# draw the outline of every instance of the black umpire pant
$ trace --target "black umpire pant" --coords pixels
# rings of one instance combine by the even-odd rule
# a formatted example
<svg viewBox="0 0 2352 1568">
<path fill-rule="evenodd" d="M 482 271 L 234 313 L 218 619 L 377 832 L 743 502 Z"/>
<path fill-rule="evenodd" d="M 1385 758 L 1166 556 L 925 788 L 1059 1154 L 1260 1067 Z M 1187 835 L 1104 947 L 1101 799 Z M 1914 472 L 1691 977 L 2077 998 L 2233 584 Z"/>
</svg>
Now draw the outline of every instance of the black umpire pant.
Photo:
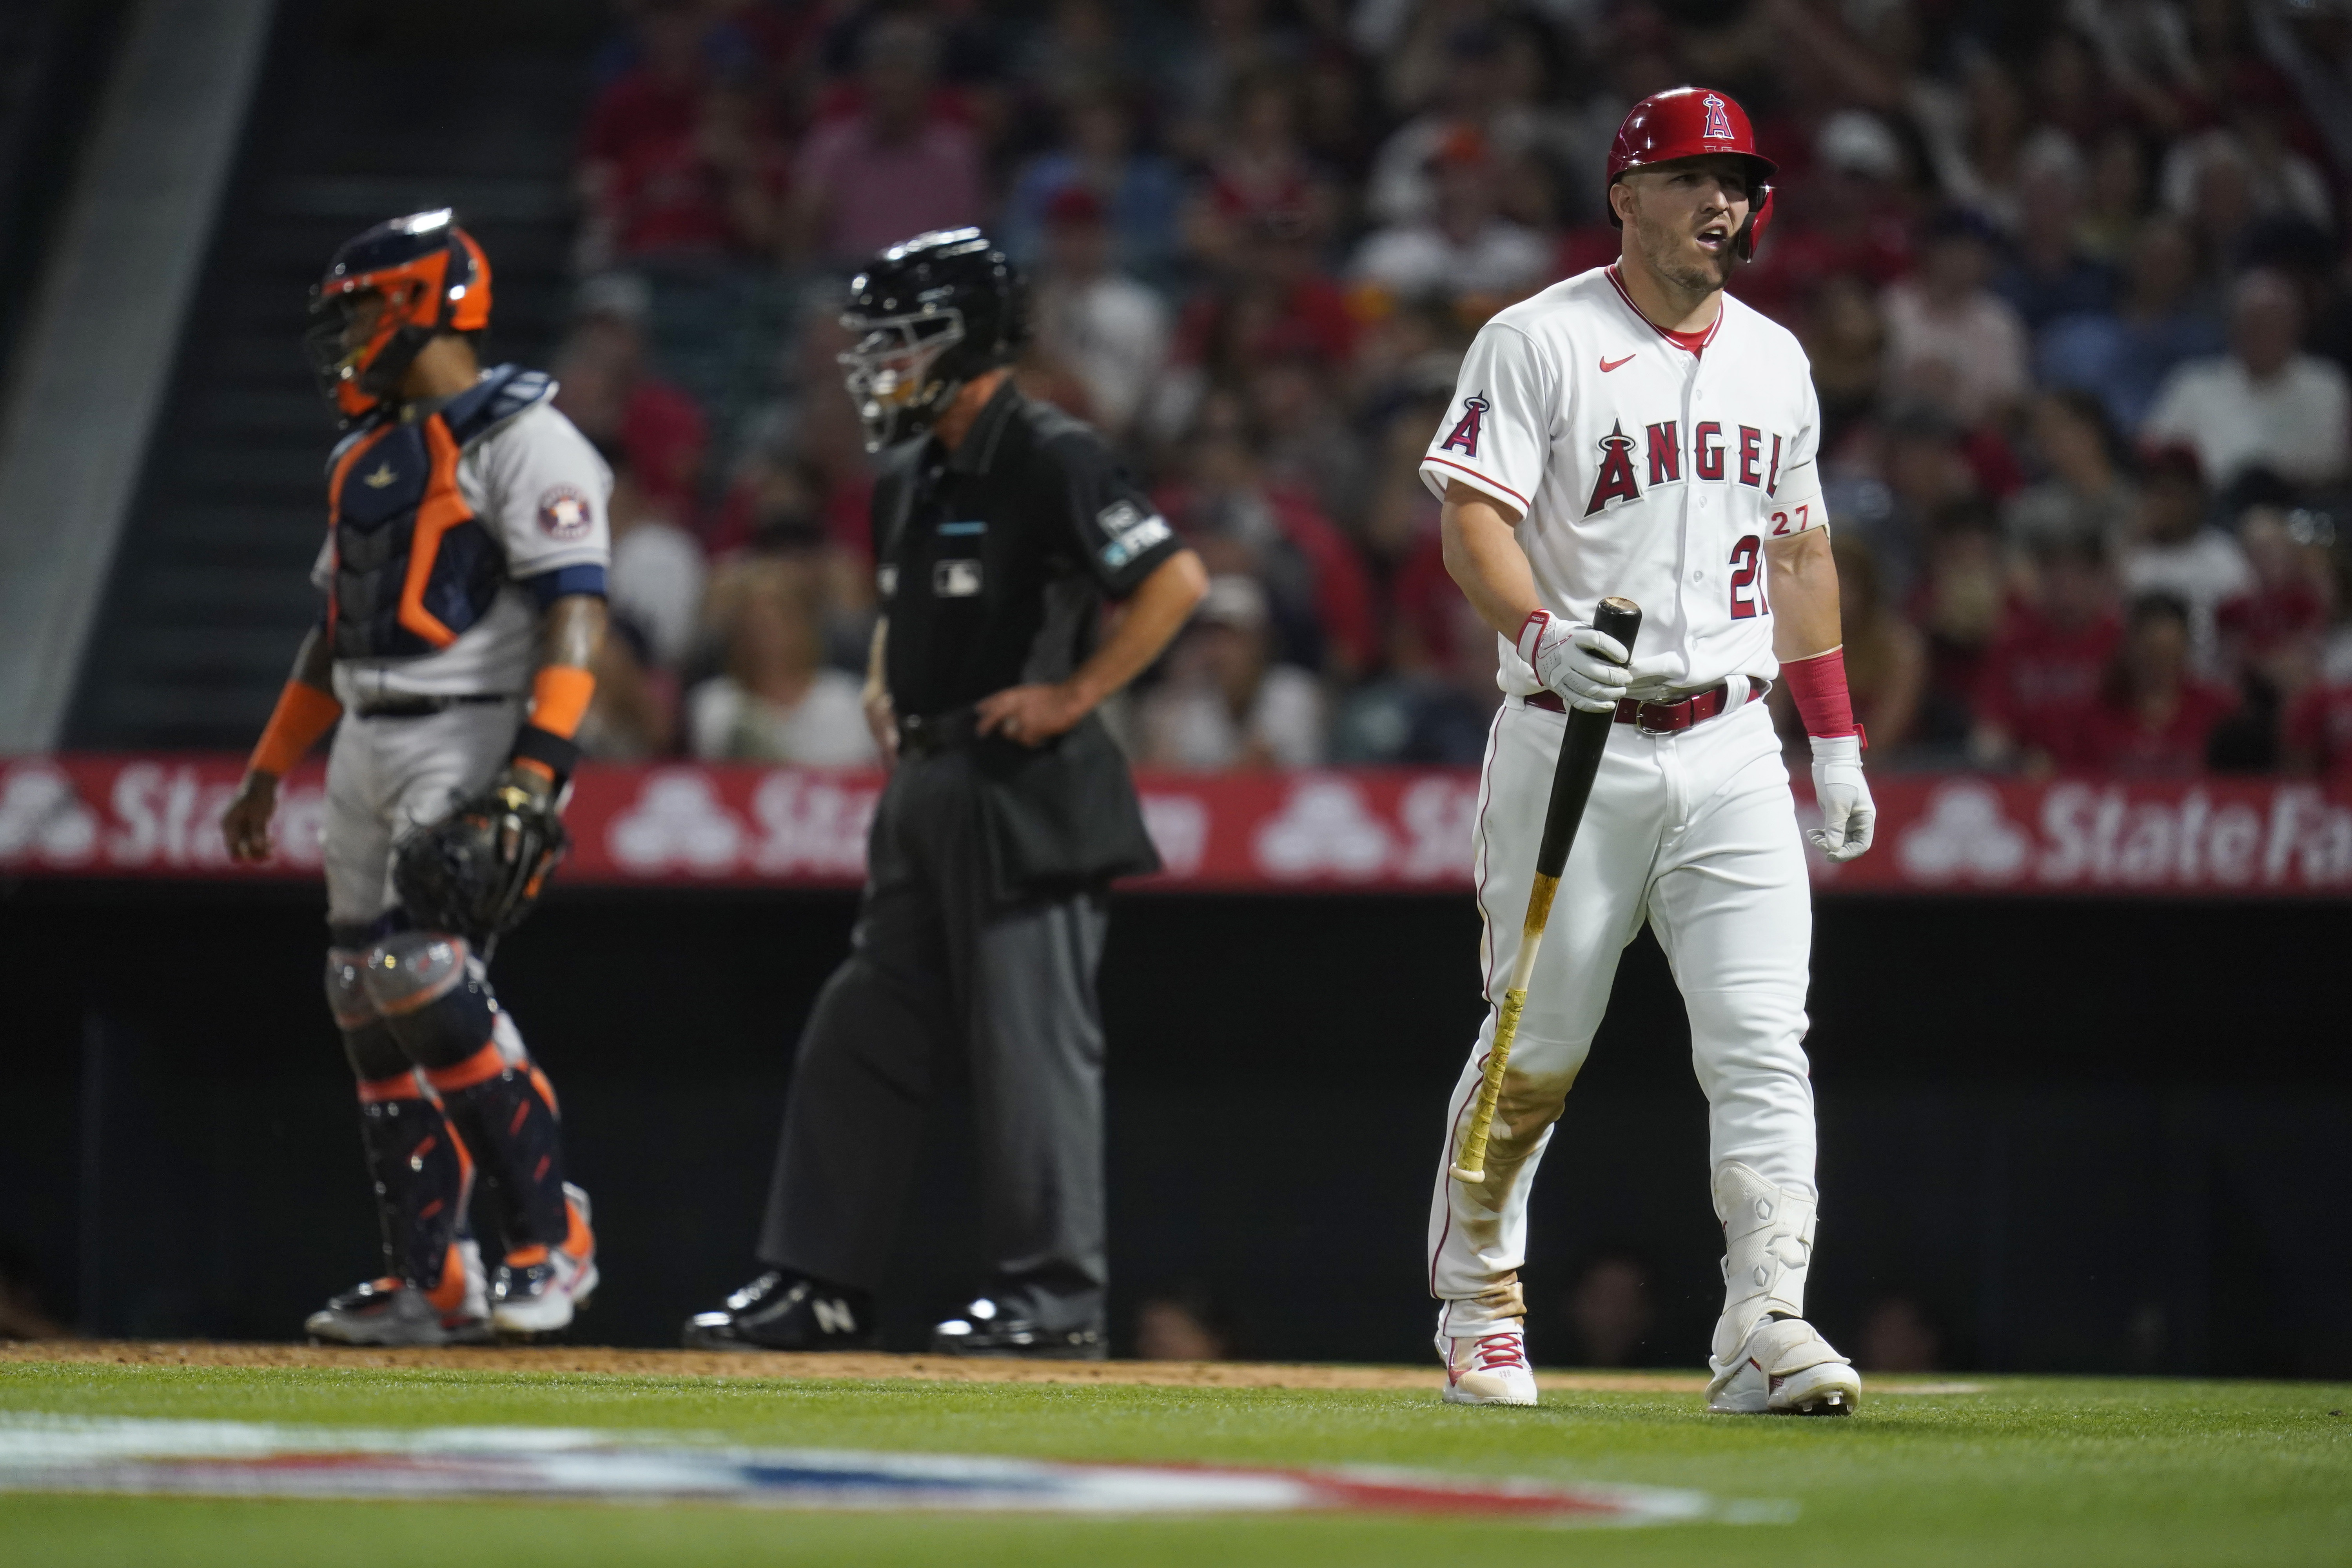
<svg viewBox="0 0 2352 1568">
<path fill-rule="evenodd" d="M 995 1274 L 987 1289 L 1006 1313 L 1055 1330 L 1101 1326 L 1108 1274 L 1103 1160 L 1103 1037 L 1095 982 L 1107 929 L 1107 902 L 1099 890 L 1006 905 L 998 899 L 971 752 L 954 749 L 901 759 L 880 798 L 870 840 L 868 879 L 849 957 L 824 986 L 800 1042 L 760 1249 L 763 1261 L 841 1285 L 872 1289 L 880 1283 L 919 1157 L 924 1110 L 956 1052 L 968 1060 L 977 1125 L 984 1249 Z"/>
</svg>

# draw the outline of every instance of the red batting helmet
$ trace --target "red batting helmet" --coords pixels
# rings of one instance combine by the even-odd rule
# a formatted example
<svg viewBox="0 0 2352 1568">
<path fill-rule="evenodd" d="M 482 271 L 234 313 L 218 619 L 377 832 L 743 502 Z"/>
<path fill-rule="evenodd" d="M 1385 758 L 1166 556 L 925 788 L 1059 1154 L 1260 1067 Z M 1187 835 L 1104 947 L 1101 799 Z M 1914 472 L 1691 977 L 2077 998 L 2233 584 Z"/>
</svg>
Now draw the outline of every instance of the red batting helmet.
<svg viewBox="0 0 2352 1568">
<path fill-rule="evenodd" d="M 1738 102 L 1724 93 L 1696 87 L 1681 87 L 1654 94 L 1636 104 L 1622 122 L 1608 161 L 1608 183 L 1612 187 L 1625 173 L 1673 161 L 1718 153 L 1744 156 L 1750 168 L 1749 215 L 1732 244 L 1741 259 L 1748 259 L 1771 214 L 1776 164 L 1758 153 L 1749 119 Z M 1620 223 L 1612 205 L 1611 222 Z"/>
</svg>

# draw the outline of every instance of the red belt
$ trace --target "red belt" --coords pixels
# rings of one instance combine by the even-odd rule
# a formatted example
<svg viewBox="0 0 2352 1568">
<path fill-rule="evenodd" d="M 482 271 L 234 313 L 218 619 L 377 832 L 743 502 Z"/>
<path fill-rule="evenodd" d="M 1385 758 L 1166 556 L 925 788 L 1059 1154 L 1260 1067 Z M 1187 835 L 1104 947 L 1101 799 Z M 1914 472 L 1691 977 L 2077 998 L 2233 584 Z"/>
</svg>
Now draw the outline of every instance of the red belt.
<svg viewBox="0 0 2352 1568">
<path fill-rule="evenodd" d="M 1727 681 L 1680 700 L 1669 701 L 1639 701 L 1629 698 L 1619 702 L 1613 718 L 1616 723 L 1635 725 L 1643 734 L 1671 733 L 1687 730 L 1723 712 L 1731 704 Z M 1528 706 L 1565 714 L 1568 706 L 1559 694 L 1547 689 L 1522 699 Z"/>
</svg>

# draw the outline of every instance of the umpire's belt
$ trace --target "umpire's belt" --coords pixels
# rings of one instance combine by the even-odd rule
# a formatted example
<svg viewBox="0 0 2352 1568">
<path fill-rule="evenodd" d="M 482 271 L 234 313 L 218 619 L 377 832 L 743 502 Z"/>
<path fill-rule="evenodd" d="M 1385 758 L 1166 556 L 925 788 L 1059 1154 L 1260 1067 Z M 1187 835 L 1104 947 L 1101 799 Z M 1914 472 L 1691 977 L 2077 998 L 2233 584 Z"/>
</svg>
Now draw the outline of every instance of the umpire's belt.
<svg viewBox="0 0 2352 1568">
<path fill-rule="evenodd" d="M 897 721 L 899 752 L 902 756 L 923 757 L 973 744 L 979 738 L 977 708 L 968 705 L 930 715 L 900 715 Z"/>
<path fill-rule="evenodd" d="M 1678 700 L 1643 701 L 1629 698 L 1620 701 L 1613 715 L 1616 723 L 1633 725 L 1644 734 L 1664 734 L 1685 731 L 1715 717 L 1730 706 L 1728 681 Z M 1546 688 L 1523 699 L 1528 706 L 1564 714 L 1568 706 L 1559 694 Z"/>
<path fill-rule="evenodd" d="M 508 694 L 475 693 L 446 696 L 404 695 L 382 697 L 362 701 L 355 710 L 356 716 L 364 719 L 404 719 L 426 717 L 460 706 L 496 704 L 519 700 Z"/>
</svg>

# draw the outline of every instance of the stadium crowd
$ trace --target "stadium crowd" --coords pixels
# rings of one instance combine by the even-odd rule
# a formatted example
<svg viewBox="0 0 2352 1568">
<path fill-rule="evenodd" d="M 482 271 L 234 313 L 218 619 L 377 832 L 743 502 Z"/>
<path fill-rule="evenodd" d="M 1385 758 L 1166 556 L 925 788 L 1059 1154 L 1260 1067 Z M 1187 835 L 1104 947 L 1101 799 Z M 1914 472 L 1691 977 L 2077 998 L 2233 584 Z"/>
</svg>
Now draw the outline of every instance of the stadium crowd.
<svg viewBox="0 0 2352 1568">
<path fill-rule="evenodd" d="M 1623 110 L 1651 90 L 1698 79 L 1738 95 L 1782 173 L 1774 226 L 1734 292 L 1798 332 L 1813 364 L 1854 695 L 1876 764 L 2177 774 L 2203 769 L 2352 773 L 2352 279 L 2338 223 L 2352 180 L 2352 12 L 2339 0 L 632 0 L 604 53 L 581 148 L 577 313 L 556 365 L 562 405 L 613 459 L 617 619 L 589 736 L 597 752 L 855 763 L 872 758 L 856 697 L 872 610 L 865 454 L 835 365 L 841 283 L 862 256 L 920 230 L 984 223 L 1030 270 L 1035 331 L 1022 382 L 1109 431 L 1214 577 L 1197 619 L 1114 720 L 1139 762 L 1189 770 L 1328 763 L 1475 763 L 1495 705 L 1495 650 L 1442 569 L 1435 502 L 1415 475 L 1471 334 L 1498 307 L 1616 255 L 1600 171 Z"/>
</svg>

